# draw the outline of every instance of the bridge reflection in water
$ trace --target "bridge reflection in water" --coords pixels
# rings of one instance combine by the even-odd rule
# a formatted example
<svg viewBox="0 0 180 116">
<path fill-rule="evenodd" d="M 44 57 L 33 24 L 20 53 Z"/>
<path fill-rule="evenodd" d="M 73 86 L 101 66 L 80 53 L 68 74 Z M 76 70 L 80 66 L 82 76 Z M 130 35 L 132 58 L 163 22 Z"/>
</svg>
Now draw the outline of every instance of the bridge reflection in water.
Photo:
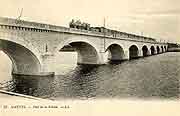
<svg viewBox="0 0 180 116">
<path fill-rule="evenodd" d="M 92 65 L 79 65 L 74 68 L 71 63 L 69 65 L 71 70 L 69 70 L 67 74 L 60 75 L 53 77 L 15 77 L 13 83 L 10 83 L 14 86 L 8 91 L 12 91 L 25 94 L 51 99 L 69 99 L 75 98 L 79 99 L 94 98 L 130 98 L 153 99 L 159 99 L 164 98 L 171 99 L 175 99 L 179 98 L 180 61 L 179 56 L 180 58 L 180 53 L 167 52 L 168 53 L 142 58 L 135 60 L 128 61 L 116 64 L 110 64 L 98 66 Z"/>
</svg>

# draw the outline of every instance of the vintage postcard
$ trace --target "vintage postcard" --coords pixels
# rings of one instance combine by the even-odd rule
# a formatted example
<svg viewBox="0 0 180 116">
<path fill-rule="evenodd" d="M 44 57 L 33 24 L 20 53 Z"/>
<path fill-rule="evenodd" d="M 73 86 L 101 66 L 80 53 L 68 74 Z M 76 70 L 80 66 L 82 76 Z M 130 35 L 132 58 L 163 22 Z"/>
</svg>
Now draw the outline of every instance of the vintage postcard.
<svg viewBox="0 0 180 116">
<path fill-rule="evenodd" d="M 63 115 L 70 116 L 74 115 L 83 116 L 113 115 L 128 116 L 167 116 L 171 115 L 176 116 L 180 115 L 179 109 L 180 105 L 179 101 L 180 93 L 180 41 L 179 37 L 180 31 L 180 0 L 159 0 L 155 1 L 149 0 L 0 0 L 0 116 L 9 116 L 13 115 L 17 116 L 32 115 Z"/>
</svg>

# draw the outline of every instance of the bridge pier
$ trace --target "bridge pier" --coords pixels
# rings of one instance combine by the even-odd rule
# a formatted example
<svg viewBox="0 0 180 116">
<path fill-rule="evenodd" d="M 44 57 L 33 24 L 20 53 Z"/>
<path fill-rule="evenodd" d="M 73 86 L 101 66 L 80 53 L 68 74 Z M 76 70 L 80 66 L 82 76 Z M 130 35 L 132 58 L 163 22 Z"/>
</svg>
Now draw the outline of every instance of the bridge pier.
<svg viewBox="0 0 180 116">
<path fill-rule="evenodd" d="M 53 65 L 59 65 L 57 64 L 56 64 L 55 63 L 56 60 L 54 55 L 49 53 L 45 53 L 47 54 L 43 54 L 41 57 L 42 61 L 41 70 L 41 72 L 54 72 L 54 69 L 53 71 L 54 68 L 53 67 L 55 66 Z"/>
<path fill-rule="evenodd" d="M 138 58 L 143 57 L 143 50 L 139 50 L 138 57 L 140 57 Z"/>
<path fill-rule="evenodd" d="M 164 53 L 163 52 L 162 48 L 161 50 L 160 48 L 160 54 Z"/>
<path fill-rule="evenodd" d="M 147 55 L 148 56 L 152 55 L 151 54 L 151 52 L 148 48 Z"/>
<path fill-rule="evenodd" d="M 129 60 L 130 58 L 129 53 L 129 49 L 127 48 L 128 49 L 124 49 L 124 55 L 125 53 L 123 60 L 126 61 L 124 60 Z"/>
<path fill-rule="evenodd" d="M 107 64 L 108 62 L 108 51 L 104 52 L 99 52 L 99 64 Z"/>
</svg>

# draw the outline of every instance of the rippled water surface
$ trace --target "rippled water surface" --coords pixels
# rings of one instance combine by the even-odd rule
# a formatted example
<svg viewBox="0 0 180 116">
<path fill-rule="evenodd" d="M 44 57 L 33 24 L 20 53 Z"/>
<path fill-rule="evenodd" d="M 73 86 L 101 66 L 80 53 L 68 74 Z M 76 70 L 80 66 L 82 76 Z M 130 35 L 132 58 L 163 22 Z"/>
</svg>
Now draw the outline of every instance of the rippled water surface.
<svg viewBox="0 0 180 116">
<path fill-rule="evenodd" d="M 10 91 L 31 95 L 46 98 L 59 100 L 57 99 L 81 99 L 92 98 L 96 99 L 103 98 L 129 98 L 152 99 L 158 99 L 163 98 L 174 99 L 179 98 L 180 62 L 180 52 L 172 52 L 138 59 L 115 64 L 110 64 L 98 66 L 90 65 L 78 65 L 75 69 L 73 68 L 66 73 L 67 74 L 60 75 L 53 77 L 15 77 L 9 84 L 6 88 Z"/>
</svg>

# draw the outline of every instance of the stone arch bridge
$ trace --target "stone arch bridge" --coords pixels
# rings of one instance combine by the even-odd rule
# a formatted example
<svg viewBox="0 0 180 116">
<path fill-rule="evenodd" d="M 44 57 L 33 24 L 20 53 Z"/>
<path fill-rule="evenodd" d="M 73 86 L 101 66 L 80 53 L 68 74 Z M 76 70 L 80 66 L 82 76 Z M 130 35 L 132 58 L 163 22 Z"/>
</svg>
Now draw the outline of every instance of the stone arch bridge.
<svg viewBox="0 0 180 116">
<path fill-rule="evenodd" d="M 135 58 L 148 56 L 163 53 L 167 51 L 167 43 L 158 42 L 151 38 L 126 33 L 122 32 L 118 32 L 115 36 L 111 34 L 107 33 L 102 33 L 93 31 L 81 30 L 51 25 L 25 21 L 12 19 L 8 18 L 0 18 L 0 50 L 4 51 L 8 55 L 12 62 L 13 66 L 13 72 L 23 74 L 37 74 L 43 72 L 54 72 L 54 69 L 49 66 L 57 65 L 61 65 L 55 62 L 59 59 L 56 54 L 62 50 L 64 50 L 69 47 L 77 51 L 78 55 L 78 59 L 77 64 L 105 64 L 111 61 L 116 61 L 127 60 Z"/>
</svg>

